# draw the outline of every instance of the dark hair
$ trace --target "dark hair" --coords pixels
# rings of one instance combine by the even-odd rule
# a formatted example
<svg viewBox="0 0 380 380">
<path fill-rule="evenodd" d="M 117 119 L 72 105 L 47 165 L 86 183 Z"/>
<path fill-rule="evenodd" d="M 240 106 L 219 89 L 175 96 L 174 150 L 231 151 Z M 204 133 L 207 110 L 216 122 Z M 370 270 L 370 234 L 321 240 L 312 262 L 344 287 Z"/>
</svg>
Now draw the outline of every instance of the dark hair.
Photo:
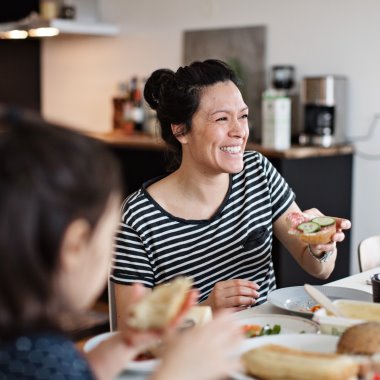
<svg viewBox="0 0 380 380">
<path fill-rule="evenodd" d="M 201 92 L 203 88 L 221 82 L 231 81 L 238 86 L 240 84 L 237 77 L 232 69 L 225 62 L 218 60 L 210 59 L 202 62 L 196 61 L 187 66 L 181 67 L 175 72 L 168 69 L 160 69 L 153 72 L 146 82 L 144 90 L 144 97 L 147 102 L 157 113 L 157 117 L 160 123 L 162 136 L 167 144 L 169 151 L 173 156 L 172 169 L 176 168 L 180 165 L 182 157 L 182 152 L 181 145 L 172 132 L 171 128 L 171 124 L 184 124 L 183 134 L 190 132 L 192 118 L 199 106 Z"/>
<path fill-rule="evenodd" d="M 43 327 L 55 327 L 57 315 L 67 307 L 57 296 L 55 286 L 55 276 L 59 268 L 59 253 L 64 233 L 69 224 L 78 218 L 85 218 L 94 230 L 112 195 L 120 195 L 120 172 L 115 158 L 100 143 L 72 130 L 43 122 L 37 118 L 32 119 L 20 114 L 4 114 L 0 115 L 0 294 L 0 340 L 30 330 Z"/>
</svg>

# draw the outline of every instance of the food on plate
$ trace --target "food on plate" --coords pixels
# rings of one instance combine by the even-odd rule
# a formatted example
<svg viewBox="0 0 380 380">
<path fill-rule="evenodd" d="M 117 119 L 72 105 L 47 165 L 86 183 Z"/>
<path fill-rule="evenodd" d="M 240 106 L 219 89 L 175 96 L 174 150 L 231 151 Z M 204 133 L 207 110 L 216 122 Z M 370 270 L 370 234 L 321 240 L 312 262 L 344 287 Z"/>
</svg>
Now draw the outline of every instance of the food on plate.
<svg viewBox="0 0 380 380">
<path fill-rule="evenodd" d="M 152 351 L 148 350 L 144 352 L 137 355 L 133 360 L 136 361 L 155 360 L 154 359 L 158 358 Z"/>
<path fill-rule="evenodd" d="M 342 380 L 356 378 L 359 370 L 359 365 L 355 359 L 347 355 L 342 355 L 331 353 L 326 353 L 308 352 L 296 349 L 273 344 L 267 344 L 251 350 L 242 355 L 242 361 L 247 373 L 255 377 L 262 379 L 282 380 L 286 379 L 301 380 Z"/>
<path fill-rule="evenodd" d="M 309 308 L 309 311 L 314 313 L 315 312 L 319 310 L 319 308 L 320 310 L 322 306 L 320 304 L 316 304 L 312 306 Z"/>
<path fill-rule="evenodd" d="M 339 353 L 355 355 L 372 355 L 376 353 L 380 352 L 380 322 L 367 322 L 365 323 L 357 324 L 346 329 L 341 336 L 338 342 L 337 348 L 337 352 Z"/>
<path fill-rule="evenodd" d="M 334 303 L 341 312 L 348 318 L 356 319 L 366 321 L 371 321 L 380 322 L 380 305 L 379 303 L 340 299 L 341 300 L 335 300 Z"/>
<path fill-rule="evenodd" d="M 289 227 L 288 233 L 297 237 L 307 244 L 326 244 L 330 242 L 332 237 L 336 231 L 336 220 L 334 217 L 326 216 L 320 216 L 303 213 L 292 212 L 287 215 L 286 220 Z"/>
<path fill-rule="evenodd" d="M 242 331 L 246 338 L 251 338 L 259 336 L 280 334 L 281 330 L 281 326 L 277 324 L 275 324 L 272 328 L 269 324 L 263 325 L 265 326 L 257 325 L 247 324 L 242 326 Z"/>
<path fill-rule="evenodd" d="M 128 326 L 138 329 L 162 329 L 170 325 L 177 317 L 181 312 L 187 303 L 192 285 L 192 280 L 185 277 L 179 277 L 171 282 L 159 285 L 137 303 L 131 307 L 129 311 Z"/>
<path fill-rule="evenodd" d="M 298 311 L 303 312 L 315 313 L 316 312 L 322 308 L 323 307 L 319 304 L 312 304 L 314 305 L 304 307 L 300 307 L 298 310 Z"/>
<path fill-rule="evenodd" d="M 186 326 L 192 325 L 193 326 L 197 325 L 200 326 L 212 320 L 212 310 L 210 306 L 193 306 L 186 315 L 185 317 L 184 324 Z"/>
</svg>

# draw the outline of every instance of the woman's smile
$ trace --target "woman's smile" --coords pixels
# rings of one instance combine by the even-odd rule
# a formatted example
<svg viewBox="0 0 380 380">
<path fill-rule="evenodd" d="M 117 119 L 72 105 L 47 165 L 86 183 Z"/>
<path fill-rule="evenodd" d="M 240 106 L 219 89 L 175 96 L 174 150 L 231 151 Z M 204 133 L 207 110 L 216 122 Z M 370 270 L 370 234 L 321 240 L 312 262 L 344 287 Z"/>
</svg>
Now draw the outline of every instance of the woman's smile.
<svg viewBox="0 0 380 380">
<path fill-rule="evenodd" d="M 242 151 L 241 145 L 234 145 L 232 146 L 223 146 L 219 149 L 222 151 L 226 153 L 235 155 L 243 152 Z"/>
</svg>

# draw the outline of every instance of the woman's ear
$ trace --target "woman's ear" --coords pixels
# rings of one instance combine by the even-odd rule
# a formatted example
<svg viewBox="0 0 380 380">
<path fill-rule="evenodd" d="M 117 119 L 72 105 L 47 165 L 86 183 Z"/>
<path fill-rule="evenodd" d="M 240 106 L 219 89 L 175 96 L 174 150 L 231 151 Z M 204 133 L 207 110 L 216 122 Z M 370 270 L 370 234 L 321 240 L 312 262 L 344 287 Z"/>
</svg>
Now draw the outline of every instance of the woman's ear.
<svg viewBox="0 0 380 380">
<path fill-rule="evenodd" d="M 70 223 L 68 227 L 67 227 L 62 240 L 60 252 L 61 258 L 61 266 L 64 271 L 69 271 L 81 265 L 83 256 L 87 254 L 88 241 L 89 241 L 91 233 L 91 229 L 89 224 L 87 220 L 83 219 L 78 219 Z"/>
<path fill-rule="evenodd" d="M 174 135 L 181 144 L 186 144 L 187 142 L 187 136 L 185 132 L 185 125 L 183 124 L 171 124 L 171 127 L 173 135 Z"/>
</svg>

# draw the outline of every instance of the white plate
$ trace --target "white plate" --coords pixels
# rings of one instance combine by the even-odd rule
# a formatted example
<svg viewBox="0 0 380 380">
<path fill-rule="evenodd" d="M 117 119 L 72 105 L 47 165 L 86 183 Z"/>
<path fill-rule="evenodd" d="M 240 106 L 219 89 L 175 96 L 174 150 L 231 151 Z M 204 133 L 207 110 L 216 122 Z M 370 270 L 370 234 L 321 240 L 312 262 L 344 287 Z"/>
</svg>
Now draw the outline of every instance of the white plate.
<svg viewBox="0 0 380 380">
<path fill-rule="evenodd" d="M 317 303 L 306 293 L 303 286 L 296 286 L 294 287 L 290 287 L 278 289 L 271 292 L 268 296 L 268 302 L 275 306 L 288 311 L 292 313 L 311 318 L 313 314 L 309 309 Z M 366 292 L 350 288 L 327 286 L 314 286 L 333 301 L 337 299 L 345 299 L 372 302 L 372 295 Z"/>
<path fill-rule="evenodd" d="M 266 314 L 262 314 L 244 318 L 240 318 L 236 320 L 239 325 L 256 325 L 265 326 L 267 323 L 271 328 L 275 325 L 280 325 L 281 329 L 280 334 L 308 333 L 317 333 L 320 331 L 319 326 L 316 322 L 304 318 L 293 316 L 280 315 Z"/>
<path fill-rule="evenodd" d="M 152 372 L 159 363 L 159 359 L 151 359 L 153 360 L 131 361 L 127 362 L 124 369 L 133 371 L 138 372 Z M 92 349 L 100 343 L 116 334 L 116 332 L 108 332 L 96 336 L 88 340 L 85 344 L 83 348 L 84 351 L 87 352 Z"/>
<path fill-rule="evenodd" d="M 326 335 L 314 334 L 289 334 L 287 335 L 279 335 L 267 336 L 245 340 L 243 344 L 240 348 L 237 353 L 239 356 L 251 349 L 259 347 L 263 345 L 271 343 L 312 352 L 321 352 L 330 353 L 335 352 L 339 337 Z M 232 379 L 237 380 L 251 380 L 255 378 L 239 372 L 231 374 Z"/>
</svg>

